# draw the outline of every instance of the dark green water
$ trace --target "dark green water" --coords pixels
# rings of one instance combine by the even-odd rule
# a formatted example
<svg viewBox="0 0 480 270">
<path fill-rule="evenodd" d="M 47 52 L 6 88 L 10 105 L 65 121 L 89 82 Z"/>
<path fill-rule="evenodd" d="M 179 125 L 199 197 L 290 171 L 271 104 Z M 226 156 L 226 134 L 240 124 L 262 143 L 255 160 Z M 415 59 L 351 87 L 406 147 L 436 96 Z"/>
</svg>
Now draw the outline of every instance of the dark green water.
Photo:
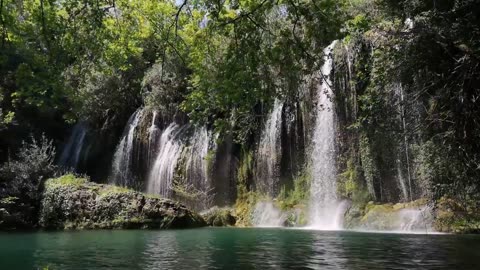
<svg viewBox="0 0 480 270">
<path fill-rule="evenodd" d="M 465 235 L 410 235 L 343 232 L 331 232 L 279 229 L 262 229 L 204 228 L 206 229 L 166 231 L 99 231 L 65 232 L 7 233 L 0 234 L 0 269 L 37 269 L 47 266 L 51 269 L 293 269 L 480 269 L 480 237 Z"/>
</svg>

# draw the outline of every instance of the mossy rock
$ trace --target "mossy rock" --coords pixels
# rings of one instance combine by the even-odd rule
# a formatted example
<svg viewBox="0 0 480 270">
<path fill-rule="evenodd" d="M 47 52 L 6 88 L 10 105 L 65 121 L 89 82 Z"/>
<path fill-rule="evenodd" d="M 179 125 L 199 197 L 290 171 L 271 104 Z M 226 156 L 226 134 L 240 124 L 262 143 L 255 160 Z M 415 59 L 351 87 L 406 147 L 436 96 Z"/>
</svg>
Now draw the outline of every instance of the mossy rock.
<svg viewBox="0 0 480 270">
<path fill-rule="evenodd" d="M 431 226 L 433 222 L 433 218 L 429 207 L 427 207 L 427 200 L 423 199 L 407 203 L 400 203 L 394 204 L 390 203 L 382 204 L 373 202 L 369 202 L 365 205 L 355 204 L 351 204 L 345 215 L 344 223 L 346 228 L 351 229 L 382 230 L 405 230 L 430 231 L 432 230 Z"/>
<path fill-rule="evenodd" d="M 477 203 L 473 201 L 460 201 L 447 197 L 443 197 L 436 201 L 435 218 L 434 227 L 437 231 L 455 233 L 480 233 L 480 210 Z"/>
<path fill-rule="evenodd" d="M 303 205 L 298 205 L 293 208 L 287 211 L 286 214 L 287 218 L 286 218 L 284 226 L 289 227 L 301 227 L 307 225 L 308 221 L 308 215 L 307 217 L 306 207 Z"/>
<path fill-rule="evenodd" d="M 236 222 L 236 218 L 233 214 L 233 210 L 229 208 L 222 208 L 214 207 L 202 213 L 201 214 L 204 219 L 209 226 L 221 227 L 230 226 L 235 226 Z"/>
<path fill-rule="evenodd" d="M 188 209 L 183 205 L 168 199 L 148 195 L 128 189 L 111 185 L 98 184 L 70 175 L 66 175 L 59 178 L 47 180 L 41 204 L 40 219 L 40 226 L 47 229 L 141 229 L 145 228 L 154 229 L 187 228 L 206 226 L 205 222 L 201 216 Z"/>
</svg>

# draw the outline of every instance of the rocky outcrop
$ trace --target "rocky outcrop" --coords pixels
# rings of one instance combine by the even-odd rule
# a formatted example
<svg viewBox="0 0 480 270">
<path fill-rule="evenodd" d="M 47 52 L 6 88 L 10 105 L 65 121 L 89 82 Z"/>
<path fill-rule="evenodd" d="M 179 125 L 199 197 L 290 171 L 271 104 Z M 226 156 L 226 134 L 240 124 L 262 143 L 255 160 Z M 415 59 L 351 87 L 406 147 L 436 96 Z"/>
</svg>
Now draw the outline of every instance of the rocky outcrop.
<svg viewBox="0 0 480 270">
<path fill-rule="evenodd" d="M 236 222 L 236 218 L 233 214 L 232 212 L 233 210 L 229 208 L 224 208 L 214 207 L 202 213 L 201 214 L 204 219 L 209 226 L 221 227 L 224 226 L 235 226 Z"/>
<path fill-rule="evenodd" d="M 419 200 L 406 203 L 399 203 L 395 204 L 389 203 L 385 204 L 381 204 L 370 202 L 363 206 L 355 204 L 351 204 L 345 215 L 345 220 L 344 224 L 346 229 L 389 231 L 428 232 L 435 231 L 432 227 L 433 219 L 431 206 L 430 208 L 426 200 Z"/>
<path fill-rule="evenodd" d="M 466 233 L 480 233 L 480 204 L 474 200 L 466 200 L 460 201 L 447 196 L 445 196 L 436 201 L 434 216 L 435 214 L 434 227 L 438 232 Z"/>
<path fill-rule="evenodd" d="M 46 181 L 44 193 L 42 197 L 39 226 L 48 229 L 132 229 L 160 229 L 201 227 L 207 225 L 202 217 L 191 211 L 181 204 L 162 198 L 148 195 L 128 189 L 110 185 L 98 184 L 80 178 L 76 178 L 72 175 L 66 175 L 59 178 Z"/>
</svg>

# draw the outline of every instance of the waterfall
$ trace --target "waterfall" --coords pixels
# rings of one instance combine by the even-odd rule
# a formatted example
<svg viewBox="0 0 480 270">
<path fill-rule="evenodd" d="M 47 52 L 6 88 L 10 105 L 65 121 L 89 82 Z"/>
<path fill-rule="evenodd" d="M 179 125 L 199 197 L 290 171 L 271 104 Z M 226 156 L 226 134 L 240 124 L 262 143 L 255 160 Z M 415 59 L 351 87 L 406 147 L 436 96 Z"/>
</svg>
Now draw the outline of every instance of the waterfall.
<svg viewBox="0 0 480 270">
<path fill-rule="evenodd" d="M 398 153 L 404 153 L 404 157 L 407 177 L 408 181 L 406 180 L 402 171 L 401 164 L 402 166 L 401 158 L 398 158 L 397 163 L 398 170 L 397 176 L 398 182 L 401 189 L 403 197 L 402 198 L 405 202 L 409 201 L 413 201 L 412 182 L 410 168 L 409 144 L 408 142 L 407 133 L 406 114 L 405 101 L 403 88 L 401 83 L 397 83 L 392 85 L 395 94 L 398 98 L 398 104 L 399 116 L 403 133 L 403 142 L 399 143 L 404 145 L 399 147 L 403 149 Z"/>
<path fill-rule="evenodd" d="M 149 165 L 150 166 L 153 162 L 154 157 L 155 157 L 157 146 L 158 136 L 160 136 L 161 129 L 158 127 L 157 123 L 157 119 L 158 115 L 157 111 L 153 111 L 152 114 L 152 121 L 150 126 L 148 130 L 148 139 L 149 137 L 148 144 L 148 154 L 147 161 Z"/>
<path fill-rule="evenodd" d="M 396 163 L 397 165 L 397 176 L 399 187 L 402 192 L 402 198 L 404 202 L 410 201 L 409 200 L 409 198 L 407 189 L 407 185 L 404 176 L 403 178 L 403 174 L 401 166 L 401 162 L 398 158 Z"/>
<path fill-rule="evenodd" d="M 147 189 L 148 193 L 161 195 L 165 197 L 171 197 L 175 194 L 177 199 L 182 200 L 186 203 L 196 203 L 195 208 L 203 208 L 209 206 L 209 199 L 208 194 L 210 186 L 208 174 L 208 164 L 207 157 L 210 147 L 210 135 L 205 127 L 197 128 L 187 125 L 179 125 L 172 122 L 161 134 L 157 149 L 157 153 L 148 176 Z"/>
<path fill-rule="evenodd" d="M 332 83 L 330 77 L 333 67 L 333 59 L 332 52 L 336 42 L 336 40 L 324 50 L 324 63 L 321 69 L 322 80 L 318 94 L 318 108 L 313 137 L 313 148 L 311 160 L 312 164 L 312 176 L 309 220 L 309 224 L 312 228 L 330 230 L 341 229 L 342 224 L 338 224 L 338 219 L 339 215 L 343 215 L 345 208 L 338 200 L 337 195 L 335 159 L 335 118 L 333 105 L 332 101 L 333 95 L 331 87 Z"/>
<path fill-rule="evenodd" d="M 191 141 L 191 145 L 187 154 L 186 168 L 187 178 L 193 180 L 196 187 L 202 189 L 208 189 L 209 184 L 208 179 L 207 157 L 209 149 L 209 137 L 210 137 L 206 128 L 203 127 L 196 130 L 192 136 Z"/>
<path fill-rule="evenodd" d="M 139 124 L 144 111 L 143 109 L 138 109 L 130 118 L 125 129 L 124 134 L 115 152 L 113 159 L 111 177 L 112 182 L 118 185 L 127 186 L 131 185 L 134 180 L 133 178 L 132 168 L 134 156 L 133 148 L 135 143 L 136 133 L 137 128 Z"/>
<path fill-rule="evenodd" d="M 77 169 L 78 164 L 82 150 L 84 146 L 85 139 L 87 132 L 87 127 L 84 123 L 80 122 L 74 126 L 71 134 L 68 141 L 63 150 L 58 163 L 61 167 L 70 168 L 74 170 Z"/>
<path fill-rule="evenodd" d="M 286 218 L 284 214 L 276 207 L 275 207 L 273 203 L 269 201 L 261 201 L 256 204 L 252 216 L 252 222 L 253 226 L 258 227 L 280 227 L 284 225 Z"/>
<path fill-rule="evenodd" d="M 208 151 L 217 149 L 215 143 L 210 145 L 212 136 L 206 127 L 195 127 L 189 124 L 180 124 L 173 122 L 165 128 L 162 128 L 162 124 L 156 111 L 148 111 L 144 109 L 139 109 L 129 118 L 122 137 L 117 147 L 112 161 L 111 182 L 118 185 L 133 187 L 139 189 L 143 187 L 146 192 L 176 199 L 196 209 L 209 206 L 211 185 L 208 172 Z"/>
<path fill-rule="evenodd" d="M 176 166 L 182 150 L 182 144 L 175 138 L 183 131 L 184 127 L 180 126 L 175 123 L 172 123 L 162 132 L 159 143 L 158 153 L 148 177 L 147 193 L 159 194 L 168 198 L 171 194 L 172 184 Z"/>
<path fill-rule="evenodd" d="M 256 177 L 260 190 L 272 196 L 276 195 L 279 173 L 279 166 L 281 151 L 281 145 L 280 140 L 282 120 L 282 116 L 283 102 L 275 98 L 274 106 L 265 124 L 258 147 L 256 161 L 257 159 L 256 173 Z"/>
<path fill-rule="evenodd" d="M 402 120 L 402 124 L 404 140 L 405 154 L 407 170 L 407 174 L 409 186 L 409 189 L 410 201 L 414 201 L 413 200 L 411 177 L 410 168 L 409 147 L 407 135 L 406 120 L 406 116 L 405 103 L 403 89 L 402 84 L 399 84 L 400 91 L 401 97 L 401 109 L 402 115 L 401 113 Z"/>
</svg>

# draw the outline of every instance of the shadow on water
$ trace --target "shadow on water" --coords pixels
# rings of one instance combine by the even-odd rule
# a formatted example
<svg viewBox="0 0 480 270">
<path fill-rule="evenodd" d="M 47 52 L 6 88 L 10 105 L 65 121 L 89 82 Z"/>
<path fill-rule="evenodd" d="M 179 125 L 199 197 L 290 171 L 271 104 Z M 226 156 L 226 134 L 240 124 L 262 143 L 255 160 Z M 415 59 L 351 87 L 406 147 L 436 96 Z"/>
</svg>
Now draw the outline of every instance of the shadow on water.
<svg viewBox="0 0 480 270">
<path fill-rule="evenodd" d="M 268 228 L 206 228 L 193 230 L 153 231 L 94 231 L 72 232 L 0 233 L 0 269 L 40 269 L 48 265 L 50 269 L 480 269 L 480 237 L 473 235 L 418 235 L 340 231 L 323 231 Z"/>
</svg>

